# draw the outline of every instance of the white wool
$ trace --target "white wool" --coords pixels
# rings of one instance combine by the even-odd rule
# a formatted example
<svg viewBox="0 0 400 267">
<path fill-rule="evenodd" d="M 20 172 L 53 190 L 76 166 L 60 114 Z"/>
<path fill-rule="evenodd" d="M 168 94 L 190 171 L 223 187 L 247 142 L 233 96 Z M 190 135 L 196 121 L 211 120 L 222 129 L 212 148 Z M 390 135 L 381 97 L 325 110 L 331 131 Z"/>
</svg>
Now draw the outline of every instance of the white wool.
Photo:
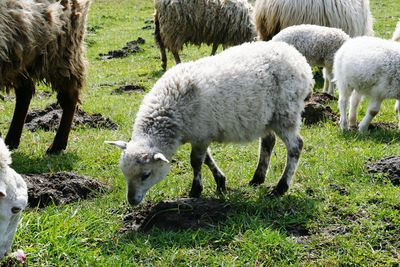
<svg viewBox="0 0 400 267">
<path fill-rule="evenodd" d="M 357 36 L 373 34 L 372 25 L 372 17 L 369 6 L 369 0 L 302 0 L 257 0 L 254 9 L 256 28 L 260 38 L 263 40 L 269 40 L 281 30 L 292 25 L 307 24 L 312 24 L 330 27 L 339 28 L 352 37 Z"/>
<path fill-rule="evenodd" d="M 400 99 L 400 45 L 396 42 L 373 37 L 358 37 L 348 41 L 340 48 L 335 56 L 334 63 L 334 74 L 339 93 L 339 104 L 341 115 L 341 120 L 340 124 L 342 129 L 347 129 L 346 111 L 349 99 L 354 88 L 355 92 L 351 97 L 351 104 L 349 118 L 351 128 L 356 125 L 356 112 L 360 95 L 368 96 L 371 100 L 366 115 L 359 126 L 359 131 L 366 131 L 370 122 L 379 110 L 381 102 L 387 98 Z"/>
<path fill-rule="evenodd" d="M 337 51 L 342 45 L 347 40 L 350 38 L 345 32 L 340 29 L 315 25 L 295 25 L 284 29 L 272 38 L 273 41 L 282 41 L 294 46 L 297 50 L 305 56 L 309 64 L 313 66 L 324 67 L 324 74 L 325 78 L 324 91 L 333 94 L 334 87 L 332 82 L 333 76 L 332 72 L 334 56 Z"/>
<path fill-rule="evenodd" d="M 10 152 L 5 145 L 2 139 L 0 137 L 0 258 L 2 258 L 6 253 L 10 251 L 11 247 L 19 221 L 21 212 L 26 207 L 28 198 L 27 191 L 27 187 L 25 182 L 21 176 L 8 166 L 11 162 Z M 16 210 L 17 207 L 20 211 Z"/>
</svg>

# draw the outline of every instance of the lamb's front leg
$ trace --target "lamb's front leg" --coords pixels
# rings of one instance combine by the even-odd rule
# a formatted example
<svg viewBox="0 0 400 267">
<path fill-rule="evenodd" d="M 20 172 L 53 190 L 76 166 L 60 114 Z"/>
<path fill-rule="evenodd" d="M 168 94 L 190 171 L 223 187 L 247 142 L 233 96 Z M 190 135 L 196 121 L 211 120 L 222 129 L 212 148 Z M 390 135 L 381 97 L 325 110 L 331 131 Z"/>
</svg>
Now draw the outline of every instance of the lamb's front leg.
<svg viewBox="0 0 400 267">
<path fill-rule="evenodd" d="M 194 175 L 192 186 L 190 191 L 189 194 L 190 197 L 200 197 L 201 193 L 203 189 L 201 174 L 201 167 L 205 159 L 207 151 L 207 145 L 196 145 L 192 144 L 192 149 L 190 157 L 190 160 L 193 171 L 193 175 Z"/>
<path fill-rule="evenodd" d="M 398 122 L 399 120 L 398 124 L 399 130 L 400 128 L 400 100 L 396 100 L 395 106 L 395 110 L 397 114 L 398 118 Z"/>
</svg>

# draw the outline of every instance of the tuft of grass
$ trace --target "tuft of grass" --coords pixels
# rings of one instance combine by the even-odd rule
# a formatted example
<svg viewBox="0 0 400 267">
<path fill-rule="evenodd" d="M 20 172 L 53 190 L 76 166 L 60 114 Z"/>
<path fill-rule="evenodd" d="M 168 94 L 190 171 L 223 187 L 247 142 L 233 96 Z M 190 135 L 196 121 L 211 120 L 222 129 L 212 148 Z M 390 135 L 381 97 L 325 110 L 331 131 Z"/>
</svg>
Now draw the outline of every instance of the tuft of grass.
<svg viewBox="0 0 400 267">
<path fill-rule="evenodd" d="M 89 75 L 83 96 L 83 111 L 101 113 L 119 123 L 119 131 L 77 128 L 72 131 L 66 152 L 57 156 L 46 156 L 45 150 L 54 137 L 54 133 L 41 131 L 34 132 L 24 131 L 20 148 L 13 153 L 13 168 L 20 173 L 70 171 L 98 179 L 112 186 L 112 190 L 94 199 L 71 204 L 24 211 L 12 250 L 23 249 L 27 254 L 27 265 L 32 266 L 172 266 L 180 265 L 221 266 L 259 266 L 317 265 L 326 266 L 349 265 L 398 266 L 400 259 L 400 190 L 382 177 L 373 177 L 366 173 L 364 166 L 367 161 L 400 154 L 399 131 L 374 131 L 368 134 L 342 133 L 336 124 L 328 122 L 302 129 L 305 145 L 292 187 L 285 196 L 275 199 L 266 198 L 266 186 L 277 183 L 284 166 L 286 153 L 283 143 L 278 141 L 273 154 L 265 185 L 255 189 L 247 186 L 256 166 L 258 145 L 256 141 L 246 145 L 226 144 L 212 144 L 215 159 L 227 176 L 228 193 L 225 200 L 238 207 L 222 224 L 215 228 L 167 232 L 155 229 L 147 233 L 119 233 L 123 218 L 128 208 L 125 198 L 125 182 L 118 166 L 120 150 L 103 144 L 105 140 L 129 140 L 131 127 L 142 98 L 162 74 L 159 52 L 153 40 L 152 30 L 142 29 L 153 16 L 152 1 L 132 0 L 111 1 L 107 0 L 94 0 L 89 15 L 87 42 L 87 53 L 90 63 Z M 192 173 L 189 161 L 190 146 L 184 145 L 179 149 L 168 177 L 149 191 L 146 201 L 158 201 L 186 196 L 192 180 Z M 375 35 L 385 38 L 390 37 L 399 18 L 400 2 L 387 0 L 370 0 L 375 22 Z M 128 41 L 144 38 L 143 51 L 122 59 L 100 60 L 98 54 L 122 48 Z M 5 135 L 12 116 L 14 101 L 0 101 L 0 131 Z M 211 48 L 206 46 L 198 47 L 189 45 L 181 52 L 183 62 L 209 55 Z M 376 121 L 397 123 L 392 100 L 385 100 Z M 146 92 L 127 95 L 110 95 L 113 89 L 129 83 L 143 85 Z M 204 197 L 215 197 L 215 185 L 211 173 L 204 167 Z M 49 98 L 33 98 L 31 108 L 42 108 L 56 99 L 54 94 Z M 358 116 L 364 115 L 368 101 L 363 101 Z M 175 65 L 172 56 L 168 53 L 169 68 Z M 329 104 L 337 113 L 337 103 L 333 101 Z M 51 91 L 42 84 L 37 90 Z M 318 91 L 323 83 L 317 83 Z"/>
</svg>

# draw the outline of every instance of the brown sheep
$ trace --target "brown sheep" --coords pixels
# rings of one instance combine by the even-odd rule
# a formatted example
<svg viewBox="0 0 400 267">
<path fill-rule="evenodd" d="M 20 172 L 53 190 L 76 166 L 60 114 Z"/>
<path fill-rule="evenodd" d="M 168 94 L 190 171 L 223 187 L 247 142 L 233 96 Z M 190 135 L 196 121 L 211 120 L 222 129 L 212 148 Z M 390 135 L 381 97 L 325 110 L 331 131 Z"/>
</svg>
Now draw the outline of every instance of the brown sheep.
<svg viewBox="0 0 400 267">
<path fill-rule="evenodd" d="M 57 93 L 57 99 L 63 110 L 61 121 L 55 137 L 46 153 L 53 154 L 58 153 L 66 148 L 73 118 L 86 75 L 87 62 L 85 58 L 84 36 L 87 13 L 89 8 L 90 0 L 69 0 L 53 1 L 41 0 L 6 0 L 0 2 L 0 88 L 15 89 L 16 103 L 13 118 L 5 142 L 11 150 L 18 147 L 24 123 L 31 99 L 35 90 L 35 83 L 42 82 L 50 85 Z"/>
</svg>

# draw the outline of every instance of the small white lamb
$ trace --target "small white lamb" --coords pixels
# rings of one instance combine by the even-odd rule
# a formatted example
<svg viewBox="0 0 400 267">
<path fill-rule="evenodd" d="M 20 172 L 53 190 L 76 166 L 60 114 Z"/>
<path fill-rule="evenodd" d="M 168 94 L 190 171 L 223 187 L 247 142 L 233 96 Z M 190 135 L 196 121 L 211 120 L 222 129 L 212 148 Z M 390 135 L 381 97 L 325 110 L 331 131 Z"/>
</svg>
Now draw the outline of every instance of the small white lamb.
<svg viewBox="0 0 400 267">
<path fill-rule="evenodd" d="M 20 219 L 21 211 L 26 207 L 28 198 L 27 187 L 25 182 L 22 177 L 11 168 L 9 166 L 11 163 L 11 154 L 3 141 L 0 137 L 0 259 L 8 252 L 9 252 L 15 235 L 18 224 Z"/>
<path fill-rule="evenodd" d="M 334 56 L 337 51 L 343 44 L 346 41 L 350 38 L 343 30 L 335 28 L 313 25 L 304 24 L 289 27 L 284 29 L 272 38 L 273 41 L 282 41 L 294 46 L 297 50 L 305 56 L 309 64 L 313 66 L 323 67 L 324 83 L 323 92 L 326 92 L 332 95 L 334 90 L 334 85 L 332 81 L 333 77 L 332 71 Z"/>
<path fill-rule="evenodd" d="M 360 132 L 367 131 L 372 119 L 376 116 L 379 111 L 382 101 L 387 98 L 400 99 L 400 45 L 394 41 L 381 39 L 374 37 L 357 37 L 346 42 L 338 51 L 335 56 L 333 69 L 334 75 L 339 92 L 340 126 L 343 130 L 356 126 L 356 114 L 359 103 L 362 96 L 367 96 L 371 98 L 365 117 L 360 123 L 358 128 Z M 350 96 L 349 126 L 346 117 L 347 106 Z M 396 109 L 400 120 L 400 112 L 397 100 Z"/>
<path fill-rule="evenodd" d="M 269 163 L 270 155 L 275 143 L 275 133 L 283 140 L 287 149 L 286 167 L 278 184 L 271 194 L 278 195 L 285 193 L 288 189 L 297 165 L 303 145 L 299 130 L 301 122 L 301 114 L 304 108 L 304 100 L 311 92 L 314 83 L 311 68 L 304 57 L 293 47 L 281 42 L 253 42 L 230 48 L 215 56 L 205 58 L 192 62 L 177 65 L 164 74 L 145 97 L 136 116 L 131 140 L 127 143 L 122 141 L 106 142 L 118 146 L 123 150 L 120 162 L 121 169 L 126 179 L 128 202 L 133 206 L 141 202 L 149 188 L 163 179 L 169 171 L 171 158 L 181 144 L 191 143 L 192 149 L 190 159 L 194 174 L 193 184 L 189 196 L 199 197 L 202 191 L 201 168 L 203 162 L 209 167 L 217 183 L 217 191 L 225 191 L 225 177 L 214 162 L 208 149 L 211 142 L 247 142 L 261 137 L 259 160 L 257 168 L 250 185 L 258 185 L 264 182 Z"/>
</svg>

